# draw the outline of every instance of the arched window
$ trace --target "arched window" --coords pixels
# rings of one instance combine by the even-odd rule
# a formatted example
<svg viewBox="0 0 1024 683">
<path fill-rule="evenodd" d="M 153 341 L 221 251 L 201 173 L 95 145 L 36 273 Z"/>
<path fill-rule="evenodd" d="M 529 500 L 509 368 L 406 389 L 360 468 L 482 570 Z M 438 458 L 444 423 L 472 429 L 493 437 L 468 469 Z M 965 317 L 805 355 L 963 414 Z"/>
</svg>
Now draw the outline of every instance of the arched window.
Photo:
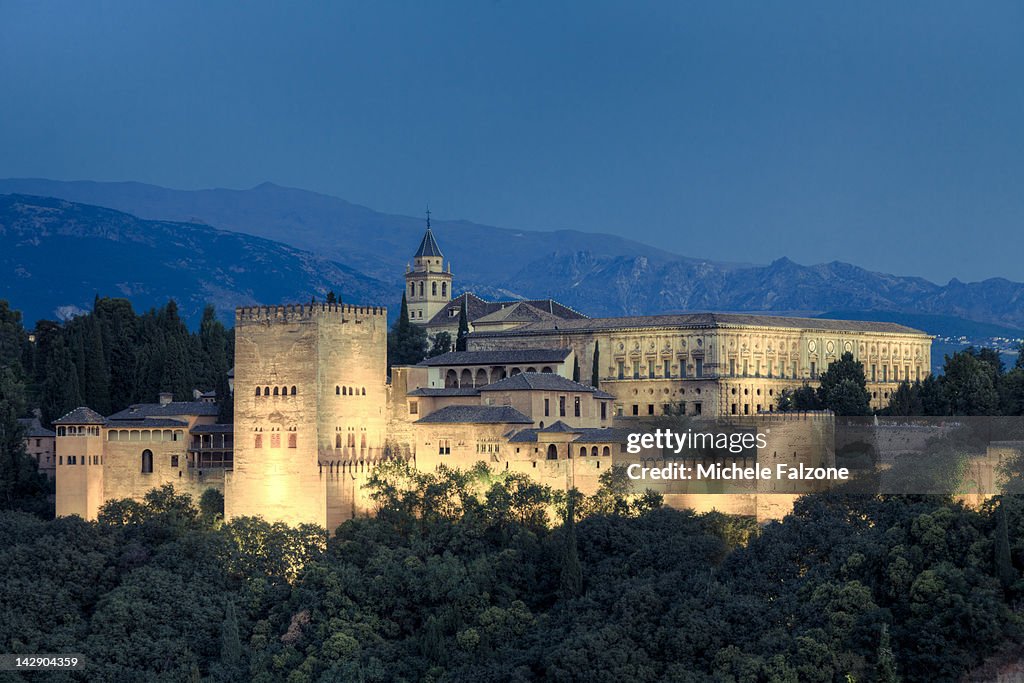
<svg viewBox="0 0 1024 683">
<path fill-rule="evenodd" d="M 510 375 L 513 376 L 519 375 L 522 371 L 518 368 L 513 368 L 511 371 Z"/>
<path fill-rule="evenodd" d="M 141 452 L 141 472 L 145 474 L 153 472 L 153 454 L 151 450 L 147 449 Z"/>
<path fill-rule="evenodd" d="M 274 396 L 278 396 L 279 394 L 279 388 L 275 386 L 273 390 L 273 394 Z"/>
<path fill-rule="evenodd" d="M 293 385 L 291 388 L 290 395 L 293 396 L 297 395 L 297 387 Z"/>
<path fill-rule="evenodd" d="M 587 451 L 586 447 L 581 447 L 580 450 L 580 454 L 579 452 L 580 457 L 584 457 L 587 455 Z"/>
<path fill-rule="evenodd" d="M 535 367 L 529 367 L 524 371 L 530 373 L 535 373 L 537 372 Z"/>
<path fill-rule="evenodd" d="M 424 293 L 424 282 L 420 280 L 419 285 L 419 296 L 423 297 Z"/>
<path fill-rule="evenodd" d="M 446 282 L 442 282 L 441 287 L 441 293 L 442 297 L 447 297 L 447 284 Z"/>
<path fill-rule="evenodd" d="M 362 434 L 361 432 L 360 447 L 361 449 L 365 449 L 367 445 L 367 436 L 365 432 L 363 432 Z"/>
<path fill-rule="evenodd" d="M 257 397 L 261 396 L 261 389 L 258 387 L 256 387 L 255 394 Z"/>
<path fill-rule="evenodd" d="M 558 456 L 557 449 L 555 444 L 549 444 L 547 451 L 547 460 L 557 460 Z"/>
<path fill-rule="evenodd" d="M 415 283 L 410 282 L 410 289 L 409 293 L 410 297 L 415 296 Z"/>
<path fill-rule="evenodd" d="M 349 387 L 349 395 L 354 396 L 356 395 L 355 388 L 353 387 Z"/>
<path fill-rule="evenodd" d="M 549 373 L 547 374 L 553 373 L 552 367 L 548 366 L 544 366 L 541 371 L 543 373 Z"/>
<path fill-rule="evenodd" d="M 592 447 L 591 454 L 594 458 L 598 456 L 598 448 L 599 447 L 596 446 Z"/>
<path fill-rule="evenodd" d="M 270 388 L 268 387 L 264 387 L 264 390 L 263 395 L 266 396 L 270 396 Z"/>
<path fill-rule="evenodd" d="M 460 375 L 460 387 L 473 387 L 473 377 L 472 372 L 468 369 L 463 369 Z"/>
<path fill-rule="evenodd" d="M 475 386 L 479 387 L 484 386 L 488 384 L 487 373 L 483 368 L 477 370 L 475 378 Z"/>
<path fill-rule="evenodd" d="M 336 395 L 341 395 L 341 388 L 340 386 L 336 386 Z"/>
<path fill-rule="evenodd" d="M 438 293 L 437 282 L 433 282 L 432 285 L 432 296 L 437 296 Z"/>
<path fill-rule="evenodd" d="M 366 395 L 366 391 L 364 386 L 362 389 L 361 387 L 361 395 L 365 396 Z"/>
<path fill-rule="evenodd" d="M 348 388 L 349 387 L 345 386 L 343 387 L 342 388 L 342 395 L 347 396 L 348 394 Z"/>
<path fill-rule="evenodd" d="M 458 387 L 458 376 L 455 370 L 451 369 L 446 371 L 445 380 L 445 388 L 454 388 Z"/>
<path fill-rule="evenodd" d="M 610 447 L 608 446 L 604 446 L 602 451 L 602 455 L 606 457 L 611 455 L 610 454 Z"/>
</svg>

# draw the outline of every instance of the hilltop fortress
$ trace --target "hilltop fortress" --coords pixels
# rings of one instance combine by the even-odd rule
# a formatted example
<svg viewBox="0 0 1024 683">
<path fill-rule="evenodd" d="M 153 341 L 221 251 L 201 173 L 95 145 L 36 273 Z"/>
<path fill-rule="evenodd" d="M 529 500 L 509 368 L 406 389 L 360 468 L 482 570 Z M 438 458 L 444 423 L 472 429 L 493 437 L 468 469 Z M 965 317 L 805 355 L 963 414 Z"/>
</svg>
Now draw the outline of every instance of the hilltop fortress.
<svg viewBox="0 0 1024 683">
<path fill-rule="evenodd" d="M 826 415 L 786 415 L 776 412 L 782 391 L 816 383 L 820 373 L 847 351 L 863 362 L 873 408 L 884 407 L 899 381 L 923 379 L 931 367 L 929 335 L 897 324 L 735 314 L 703 313 L 592 319 L 553 300 L 488 302 L 470 293 L 452 298 L 453 276 L 429 225 L 405 275 L 410 320 L 433 335 L 447 331 L 454 339 L 463 306 L 471 332 L 465 348 L 387 371 L 387 312 L 381 307 L 321 303 L 238 308 L 235 319 L 234 425 L 216 425 L 216 406 L 204 400 L 178 402 L 169 396 L 104 417 L 82 406 L 56 421 L 57 514 L 95 519 L 104 500 L 139 496 L 167 482 L 197 498 L 210 487 L 224 492 L 226 516 L 260 515 L 272 521 L 317 523 L 333 530 L 342 521 L 374 511 L 364 485 L 382 460 L 403 457 L 422 470 L 445 465 L 468 468 L 483 460 L 494 470 L 521 472 L 556 488 L 592 492 L 612 465 L 665 461 L 662 451 L 626 452 L 626 440 L 641 419 L 725 418 L 738 428 L 770 433 L 766 447 L 757 449 L 756 460 L 769 465 L 783 455 L 810 464 L 827 464 L 831 456 L 831 417 Z M 667 483 L 659 487 L 668 505 L 778 517 L 788 510 L 796 493 L 757 487 L 740 495 L 713 495 Z"/>
</svg>

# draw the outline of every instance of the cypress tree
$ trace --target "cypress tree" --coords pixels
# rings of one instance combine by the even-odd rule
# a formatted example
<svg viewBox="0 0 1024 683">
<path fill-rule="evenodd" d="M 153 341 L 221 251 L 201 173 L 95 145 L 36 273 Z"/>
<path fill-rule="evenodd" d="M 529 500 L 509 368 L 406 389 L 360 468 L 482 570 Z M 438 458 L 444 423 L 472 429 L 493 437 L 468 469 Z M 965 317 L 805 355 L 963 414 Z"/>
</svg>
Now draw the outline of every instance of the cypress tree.
<svg viewBox="0 0 1024 683">
<path fill-rule="evenodd" d="M 891 643 L 887 625 L 883 624 L 881 628 L 881 635 L 876 660 L 876 681 L 879 683 L 896 683 L 900 680 L 896 674 L 896 664 L 894 655 L 891 647 Z"/>
<path fill-rule="evenodd" d="M 572 488 L 568 493 L 567 509 L 564 527 L 564 543 L 563 558 L 560 579 L 560 587 L 563 598 L 569 599 L 577 597 L 582 593 L 582 572 L 578 554 L 578 550 L 575 526 L 575 505 L 578 492 Z"/>
<path fill-rule="evenodd" d="M 1009 590 L 1016 580 L 1016 572 L 1012 563 L 1008 530 L 1008 525 L 1005 498 L 1001 497 L 996 511 L 997 523 L 995 543 L 996 565 L 997 575 L 1004 590 Z"/>
<path fill-rule="evenodd" d="M 51 356 L 47 360 L 47 375 L 42 387 L 41 408 L 45 422 L 51 423 L 76 407 L 81 406 L 83 402 L 78 382 L 78 373 L 70 353 L 59 336 L 53 345 Z"/>
<path fill-rule="evenodd" d="M 224 619 L 221 630 L 221 663 L 226 674 L 226 680 L 232 681 L 239 680 L 240 670 L 242 662 L 242 648 L 239 636 L 239 629 L 233 601 L 228 600 L 226 607 Z"/>
<path fill-rule="evenodd" d="M 404 365 L 417 363 L 423 359 L 427 351 L 427 337 L 426 330 L 421 326 L 411 323 L 409 316 L 406 297 L 403 293 L 399 317 L 388 334 L 388 369 L 393 365 Z"/>
<path fill-rule="evenodd" d="M 574 354 L 573 373 L 572 381 L 579 382 L 580 380 L 580 375 L 581 375 L 579 362 L 578 358 Z"/>
<path fill-rule="evenodd" d="M 87 405 L 103 415 L 111 414 L 110 389 L 110 378 L 104 351 L 103 337 L 97 316 L 93 314 L 88 316 L 89 335 L 86 347 L 85 370 L 86 383 L 83 397 Z"/>
<path fill-rule="evenodd" d="M 599 369 L 599 346 L 597 341 L 595 341 L 594 351 L 593 355 L 592 372 L 591 385 L 596 388 L 598 387 L 600 374 Z"/>
<path fill-rule="evenodd" d="M 469 332 L 467 306 L 467 297 L 463 297 L 461 302 L 458 326 L 458 331 L 456 341 L 456 351 L 467 351 L 468 336 Z"/>
</svg>

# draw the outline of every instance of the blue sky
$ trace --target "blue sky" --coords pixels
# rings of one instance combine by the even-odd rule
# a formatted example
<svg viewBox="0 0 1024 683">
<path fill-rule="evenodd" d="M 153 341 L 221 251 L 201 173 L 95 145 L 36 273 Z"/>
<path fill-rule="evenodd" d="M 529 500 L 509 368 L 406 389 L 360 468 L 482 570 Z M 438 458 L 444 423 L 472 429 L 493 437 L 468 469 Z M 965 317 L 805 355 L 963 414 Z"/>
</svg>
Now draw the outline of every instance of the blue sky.
<svg viewBox="0 0 1024 683">
<path fill-rule="evenodd" d="M 267 181 L 324 192 L 385 211 L 419 215 L 428 201 L 436 216 L 533 229 L 571 228 L 620 234 L 696 257 L 759 263 L 786 256 L 807 264 L 842 259 L 874 270 L 924 276 L 940 282 L 1000 276 L 1024 281 L 1024 4 L 1008 2 L 827 3 L 817 2 L 331 2 L 0 2 L 0 177 L 145 181 L 175 188 L 248 187 Z"/>
</svg>

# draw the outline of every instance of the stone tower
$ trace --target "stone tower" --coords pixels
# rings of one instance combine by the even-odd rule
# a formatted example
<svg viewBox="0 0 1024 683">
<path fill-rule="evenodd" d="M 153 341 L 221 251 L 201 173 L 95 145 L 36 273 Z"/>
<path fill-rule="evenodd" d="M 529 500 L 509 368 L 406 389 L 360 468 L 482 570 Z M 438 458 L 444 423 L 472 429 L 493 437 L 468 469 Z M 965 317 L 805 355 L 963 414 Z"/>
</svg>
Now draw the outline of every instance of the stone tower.
<svg viewBox="0 0 1024 683">
<path fill-rule="evenodd" d="M 419 247 L 414 256 L 412 265 L 408 267 L 405 275 L 407 303 L 411 322 L 424 325 L 451 301 L 452 274 L 449 261 L 447 272 L 445 272 L 443 255 L 434 237 L 430 224 L 430 213 L 428 209 L 426 231 Z"/>
<path fill-rule="evenodd" d="M 365 511 L 355 474 L 361 473 L 383 456 L 387 419 L 386 352 L 387 321 L 385 308 L 332 304 L 311 304 L 241 308 L 236 311 L 235 428 L 234 469 L 225 479 L 226 517 L 259 515 L 272 522 L 320 524 L 331 531 L 343 521 Z"/>
</svg>

